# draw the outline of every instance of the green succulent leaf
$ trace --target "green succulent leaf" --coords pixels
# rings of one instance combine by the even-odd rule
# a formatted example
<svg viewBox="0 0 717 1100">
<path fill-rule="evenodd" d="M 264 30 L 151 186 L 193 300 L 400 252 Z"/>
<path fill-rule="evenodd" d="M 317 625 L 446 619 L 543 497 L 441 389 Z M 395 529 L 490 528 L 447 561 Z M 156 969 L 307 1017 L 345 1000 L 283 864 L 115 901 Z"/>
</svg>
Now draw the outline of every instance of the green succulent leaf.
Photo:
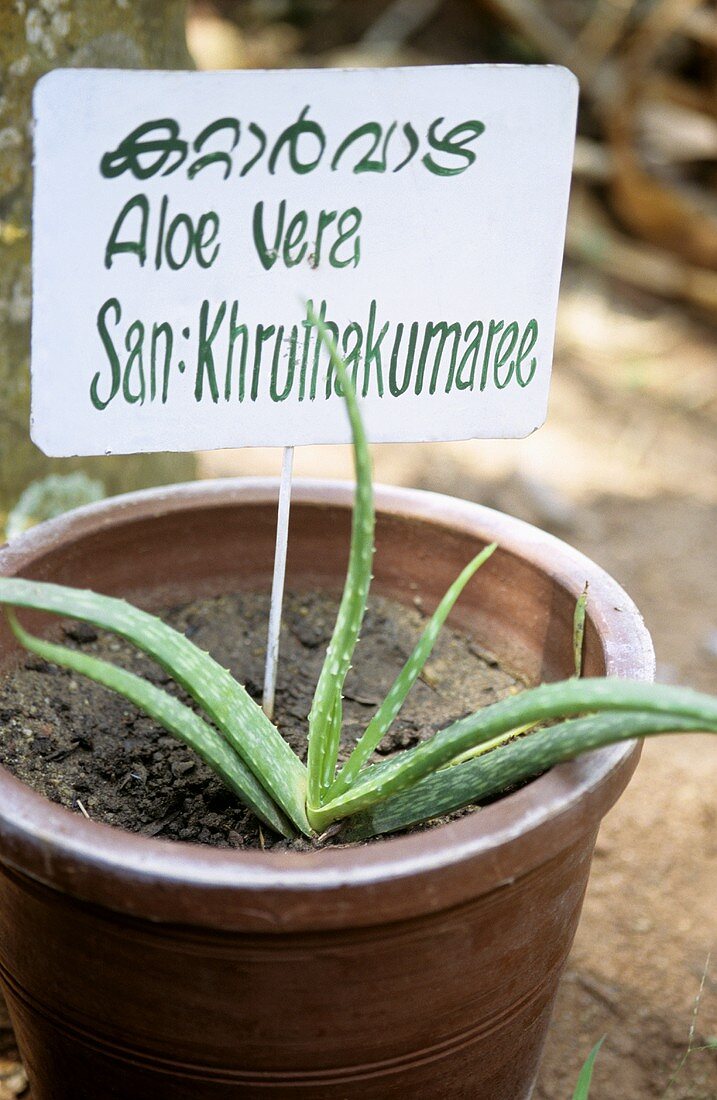
<svg viewBox="0 0 717 1100">
<path fill-rule="evenodd" d="M 421 637 L 389 691 L 386 697 L 359 740 L 346 763 L 339 773 L 329 792 L 329 798 L 336 798 L 350 787 L 395 720 L 410 690 L 423 669 L 449 613 L 466 585 L 478 569 L 487 561 L 497 548 L 497 544 L 493 543 L 484 548 L 464 569 L 448 590 L 430 619 Z"/>
<path fill-rule="evenodd" d="M 31 635 L 21 626 L 12 612 L 7 613 L 14 634 L 25 648 L 50 662 L 72 670 L 122 695 L 196 752 L 238 797 L 266 824 L 280 834 L 288 837 L 294 834 L 292 828 L 255 777 L 221 734 L 181 701 L 137 675 L 91 655 Z"/>
<path fill-rule="evenodd" d="M 349 841 L 363 840 L 371 836 L 395 832 L 501 794 L 514 785 L 543 773 L 550 768 L 588 751 L 628 739 L 670 733 L 717 730 L 717 714 L 707 718 L 686 717 L 668 713 L 654 714 L 620 711 L 574 719 L 530 733 L 483 756 L 437 772 L 409 788 L 351 817 L 342 830 L 342 839 Z"/>
<path fill-rule="evenodd" d="M 442 766 L 444 768 L 449 768 L 490 752 L 496 748 L 513 740 L 536 728 L 537 723 L 528 723 L 523 726 L 508 731 L 489 740 L 472 747 Z"/>
<path fill-rule="evenodd" d="M 55 517 L 80 506 L 98 501 L 107 495 L 104 484 L 81 471 L 76 471 L 68 474 L 51 474 L 41 479 L 31 482 L 23 492 L 8 515 L 5 533 L 8 540 L 16 537 L 23 532 L 41 521 Z"/>
<path fill-rule="evenodd" d="M 576 602 L 573 621 L 573 647 L 575 676 L 579 678 L 582 674 L 584 638 L 589 585 L 587 581 Z"/>
<path fill-rule="evenodd" d="M 329 788 L 333 775 L 333 771 L 339 750 L 343 715 L 343 703 L 341 689 L 338 684 L 327 728 L 326 746 L 327 750 L 323 759 L 323 769 L 321 777 L 321 790 Z"/>
<path fill-rule="evenodd" d="M 353 438 L 356 487 L 348 571 L 336 622 L 316 688 L 309 717 L 308 774 L 308 816 L 311 821 L 314 810 L 319 807 L 334 777 L 339 745 L 341 694 L 361 628 L 371 579 L 375 524 L 370 457 L 353 385 L 329 331 L 309 306 L 307 314 L 328 351 L 331 362 L 343 390 Z"/>
<path fill-rule="evenodd" d="M 216 725 L 260 783 L 299 830 L 310 836 L 311 828 L 306 816 L 306 775 L 304 766 L 260 708 L 230 673 L 183 635 L 152 615 L 116 598 L 54 584 L 17 578 L 0 577 L 0 604 L 41 610 L 85 621 L 123 637 L 156 661 L 188 692 Z"/>
<path fill-rule="evenodd" d="M 665 714 L 696 720 L 705 729 L 713 729 L 717 723 L 717 700 L 686 688 L 627 681 L 615 678 L 569 679 L 541 685 L 491 705 L 438 731 L 432 738 L 380 764 L 371 765 L 360 774 L 347 792 L 325 804 L 317 815 L 315 827 L 324 828 L 334 820 L 349 816 L 415 784 L 467 750 L 526 724 L 608 710 L 641 711 L 654 715 Z"/>
</svg>

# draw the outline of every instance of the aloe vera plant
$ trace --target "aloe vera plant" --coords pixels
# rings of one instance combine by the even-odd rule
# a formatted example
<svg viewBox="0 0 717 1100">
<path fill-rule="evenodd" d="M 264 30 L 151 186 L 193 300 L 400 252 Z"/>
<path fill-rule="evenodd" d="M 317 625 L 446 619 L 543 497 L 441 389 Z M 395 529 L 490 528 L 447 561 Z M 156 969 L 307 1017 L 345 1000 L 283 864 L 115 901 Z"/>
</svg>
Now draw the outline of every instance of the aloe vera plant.
<svg viewBox="0 0 717 1100">
<path fill-rule="evenodd" d="M 690 690 L 611 679 L 581 679 L 580 672 L 587 591 L 577 601 L 573 637 L 576 673 L 571 679 L 530 689 L 445 726 L 427 740 L 378 764 L 370 760 L 423 668 L 441 628 L 460 593 L 497 547 L 483 547 L 446 592 L 406 663 L 341 769 L 337 766 L 342 720 L 342 690 L 359 636 L 369 591 L 374 545 L 374 512 L 369 452 L 356 397 L 345 365 L 326 327 L 314 314 L 310 317 L 328 351 L 347 408 L 354 446 L 356 488 L 348 571 L 337 617 L 308 718 L 308 758 L 305 766 L 245 689 L 207 653 L 156 617 L 113 597 L 22 578 L 0 578 L 0 603 L 12 608 L 32 608 L 78 619 L 118 634 L 159 663 L 194 700 L 204 717 L 149 681 L 90 655 L 28 634 L 9 610 L 10 625 L 19 641 L 30 651 L 119 692 L 192 748 L 267 826 L 288 837 L 298 832 L 310 836 L 339 828 L 349 841 L 396 831 L 490 797 L 583 752 L 621 740 L 672 732 L 717 731 L 717 699 Z"/>
</svg>

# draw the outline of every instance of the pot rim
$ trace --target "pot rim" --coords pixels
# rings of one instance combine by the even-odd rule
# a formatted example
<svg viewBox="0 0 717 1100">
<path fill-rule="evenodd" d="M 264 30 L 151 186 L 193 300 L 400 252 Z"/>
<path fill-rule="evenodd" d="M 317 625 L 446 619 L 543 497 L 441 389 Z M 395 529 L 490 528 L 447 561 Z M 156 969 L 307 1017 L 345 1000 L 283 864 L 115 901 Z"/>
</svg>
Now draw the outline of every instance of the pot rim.
<svg viewBox="0 0 717 1100">
<path fill-rule="evenodd" d="M 400 920 L 418 911 L 437 911 L 493 889 L 552 857 L 588 827 L 595 831 L 599 821 L 624 788 L 637 762 L 640 747 L 632 741 L 601 749 L 561 766 L 476 813 L 426 831 L 353 848 L 325 849 L 307 853 L 223 850 L 143 836 L 87 819 L 47 800 L 0 767 L 0 862 L 48 886 L 91 903 L 147 919 L 247 931 L 312 930 L 374 924 L 377 893 L 381 889 L 381 919 Z M 499 542 L 501 548 L 533 564 L 577 597 L 587 579 L 591 587 L 590 615 L 602 644 L 607 675 L 652 680 L 655 656 L 647 629 L 633 601 L 604 570 L 560 540 L 522 521 L 477 504 L 421 490 L 375 486 L 376 511 Z M 236 478 L 197 482 L 136 492 L 98 502 L 38 525 L 0 550 L 0 574 L 15 575 L 52 549 L 118 523 L 129 523 L 169 512 L 277 501 L 278 479 Z M 352 507 L 354 486 L 349 482 L 296 479 L 291 493 L 294 505 Z M 419 889 L 405 890 L 408 878 L 418 882 Z"/>
</svg>

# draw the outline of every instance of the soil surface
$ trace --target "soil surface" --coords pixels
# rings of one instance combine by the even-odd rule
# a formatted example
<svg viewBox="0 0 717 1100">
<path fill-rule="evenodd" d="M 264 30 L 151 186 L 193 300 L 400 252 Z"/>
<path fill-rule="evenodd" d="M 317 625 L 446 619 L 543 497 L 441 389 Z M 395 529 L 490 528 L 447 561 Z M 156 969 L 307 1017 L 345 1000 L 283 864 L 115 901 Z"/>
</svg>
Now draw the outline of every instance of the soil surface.
<svg viewBox="0 0 717 1100">
<path fill-rule="evenodd" d="M 285 841 L 259 826 L 259 822 L 189 749 L 121 697 L 92 682 L 31 655 L 0 688 L 0 761 L 22 780 L 52 800 L 96 820 L 151 836 L 228 848 L 310 846 L 306 840 Z M 414 745 L 445 724 L 520 689 L 518 681 L 479 654 L 468 637 L 446 627 L 395 723 L 378 750 L 383 757 Z M 376 596 L 371 601 L 345 690 L 343 736 L 340 760 L 344 760 L 389 689 L 425 626 L 425 612 Z M 275 717 L 283 735 L 302 759 L 306 756 L 307 716 L 337 612 L 338 597 L 323 593 L 289 593 L 285 599 Z M 244 591 L 165 610 L 161 616 L 227 667 L 257 701 L 261 697 L 268 614 L 268 596 Z M 164 671 L 125 642 L 82 623 L 68 623 L 63 628 L 65 644 L 131 669 L 190 702 Z"/>
</svg>

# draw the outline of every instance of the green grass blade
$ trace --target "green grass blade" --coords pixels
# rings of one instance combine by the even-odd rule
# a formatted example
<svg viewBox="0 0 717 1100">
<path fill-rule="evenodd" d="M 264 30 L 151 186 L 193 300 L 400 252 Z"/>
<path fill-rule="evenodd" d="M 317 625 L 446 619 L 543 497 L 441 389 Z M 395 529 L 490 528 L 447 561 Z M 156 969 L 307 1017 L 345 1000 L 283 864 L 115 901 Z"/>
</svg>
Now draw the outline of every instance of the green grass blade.
<svg viewBox="0 0 717 1100">
<path fill-rule="evenodd" d="M 440 730 L 430 739 L 380 764 L 371 765 L 362 772 L 348 791 L 321 808 L 315 827 L 324 830 L 333 820 L 353 814 L 416 783 L 465 751 L 522 725 L 607 710 L 643 711 L 649 714 L 665 713 L 706 723 L 703 727 L 711 729 L 717 721 L 717 699 L 686 688 L 635 682 L 615 678 L 573 679 L 545 684 L 493 704 Z"/>
<path fill-rule="evenodd" d="M 573 1095 L 573 1100 L 589 1100 L 590 1089 L 595 1062 L 605 1037 L 603 1036 L 594 1046 L 588 1056 L 580 1072 Z"/>
<path fill-rule="evenodd" d="M 475 573 L 495 551 L 497 544 L 493 543 L 483 549 L 464 569 L 447 591 L 428 623 L 421 637 L 378 710 L 369 723 L 329 792 L 329 798 L 335 798 L 347 790 L 375 750 L 397 716 L 410 690 L 423 669 L 449 613 L 466 585 Z"/>
<path fill-rule="evenodd" d="M 342 840 L 354 841 L 385 833 L 394 832 L 500 794 L 512 785 L 531 778 L 558 764 L 574 758 L 582 753 L 627 739 L 670 733 L 704 731 L 705 721 L 668 714 L 650 714 L 630 712 L 608 712 L 584 718 L 573 719 L 549 728 L 538 730 L 495 750 L 484 756 L 438 772 L 399 794 L 375 805 L 349 819 L 341 834 Z M 717 716 L 711 729 L 717 733 Z"/>
<path fill-rule="evenodd" d="M 72 670 L 122 695 L 196 752 L 236 795 L 266 824 L 280 834 L 289 837 L 293 835 L 292 829 L 266 792 L 221 734 L 181 701 L 137 675 L 93 656 L 35 637 L 23 629 L 12 612 L 7 612 L 11 629 L 25 648 L 50 662 Z"/>
<path fill-rule="evenodd" d="M 309 717 L 308 774 L 308 803 L 310 821 L 314 809 L 318 808 L 335 774 L 338 745 L 332 724 L 336 695 L 340 696 L 362 624 L 370 584 L 375 523 L 370 458 L 366 439 L 353 386 L 329 331 L 309 307 L 307 314 L 325 345 L 344 392 L 353 440 L 356 486 L 348 572 L 334 630 L 317 685 Z"/>
<path fill-rule="evenodd" d="M 233 748 L 282 810 L 303 833 L 311 833 L 305 810 L 306 775 L 304 766 L 260 708 L 230 673 L 183 635 L 152 615 L 116 598 L 54 584 L 0 576 L 0 604 L 41 610 L 82 620 L 120 635 L 159 663 L 195 700 L 222 732 Z"/>
</svg>

